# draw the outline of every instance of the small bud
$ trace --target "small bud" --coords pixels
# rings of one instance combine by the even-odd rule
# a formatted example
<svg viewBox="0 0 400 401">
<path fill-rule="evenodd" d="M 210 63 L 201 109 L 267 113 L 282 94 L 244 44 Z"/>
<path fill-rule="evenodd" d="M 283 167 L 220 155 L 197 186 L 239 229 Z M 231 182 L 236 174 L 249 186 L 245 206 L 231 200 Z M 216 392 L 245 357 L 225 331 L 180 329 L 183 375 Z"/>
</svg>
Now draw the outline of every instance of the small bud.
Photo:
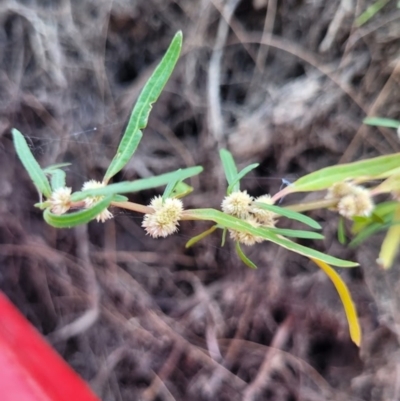
<svg viewBox="0 0 400 401">
<path fill-rule="evenodd" d="M 246 191 L 236 191 L 225 197 L 221 205 L 222 210 L 226 213 L 233 216 L 240 218 L 246 218 L 249 216 L 250 208 L 253 198 L 249 195 L 248 195 Z"/>
<path fill-rule="evenodd" d="M 154 238 L 165 237 L 177 231 L 178 229 L 179 221 L 181 218 L 183 210 L 183 204 L 179 199 L 169 198 L 163 200 L 161 196 L 159 196 L 152 199 L 150 205 L 156 212 L 149 214 L 145 214 L 142 224 L 148 234 Z"/>
<path fill-rule="evenodd" d="M 49 200 L 51 206 L 50 207 L 51 212 L 58 215 L 61 215 L 65 213 L 70 209 L 71 201 L 71 188 L 67 187 L 59 188 L 53 192 Z"/>
</svg>

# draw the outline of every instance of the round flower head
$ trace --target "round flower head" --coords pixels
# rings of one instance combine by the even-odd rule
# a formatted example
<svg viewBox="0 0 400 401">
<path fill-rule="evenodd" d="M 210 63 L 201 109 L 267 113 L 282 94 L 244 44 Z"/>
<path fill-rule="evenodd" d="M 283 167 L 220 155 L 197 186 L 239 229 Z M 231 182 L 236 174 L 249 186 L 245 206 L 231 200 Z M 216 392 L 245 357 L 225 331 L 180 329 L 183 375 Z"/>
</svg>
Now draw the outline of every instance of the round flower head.
<svg viewBox="0 0 400 401">
<path fill-rule="evenodd" d="M 71 188 L 67 187 L 63 187 L 55 190 L 52 194 L 49 200 L 50 204 L 51 204 L 50 209 L 52 213 L 59 215 L 66 213 L 70 209 L 71 203 Z"/>
<path fill-rule="evenodd" d="M 101 188 L 105 186 L 106 185 L 105 183 L 94 180 L 90 180 L 90 181 L 85 182 L 82 188 L 82 190 L 87 190 Z M 104 196 L 99 195 L 101 196 L 89 196 L 84 199 L 85 207 L 85 208 L 89 208 L 104 198 Z M 96 219 L 99 223 L 100 221 L 104 223 L 107 220 L 113 218 L 113 216 L 111 212 L 106 208 L 96 216 Z"/>
<path fill-rule="evenodd" d="M 230 235 L 231 239 L 232 239 L 248 246 L 251 246 L 257 243 L 264 241 L 265 240 L 261 237 L 256 236 L 250 233 L 234 230 L 229 230 Z M 245 221 L 249 223 L 253 226 L 255 227 L 259 227 L 261 225 L 254 218 L 250 217 L 245 220 Z"/>
<path fill-rule="evenodd" d="M 162 197 L 159 196 L 152 199 L 150 205 L 156 212 L 149 214 L 145 214 L 142 224 L 148 234 L 154 238 L 165 237 L 177 231 L 178 229 L 179 221 L 181 218 L 183 210 L 183 203 L 178 199 L 172 198 L 168 198 L 163 201 Z"/>
<path fill-rule="evenodd" d="M 353 195 L 348 195 L 342 198 L 341 198 L 337 205 L 337 209 L 340 215 L 350 219 L 355 215 L 356 211 L 356 207 L 355 200 Z"/>
<path fill-rule="evenodd" d="M 354 193 L 355 207 L 356 205 L 355 215 L 358 216 L 363 216 L 367 217 L 370 216 L 374 208 L 374 204 L 371 198 L 370 194 L 368 190 L 359 186 L 355 189 Z"/>
<path fill-rule="evenodd" d="M 340 182 L 333 184 L 328 190 L 328 192 L 326 196 L 326 199 L 331 199 L 342 198 L 347 195 L 353 193 L 355 186 L 352 184 L 348 182 Z"/>
<path fill-rule="evenodd" d="M 226 213 L 233 216 L 240 218 L 246 218 L 249 216 L 250 208 L 253 198 L 249 195 L 248 195 L 246 191 L 236 191 L 225 197 L 221 205 L 222 210 Z"/>
<path fill-rule="evenodd" d="M 370 194 L 368 190 L 360 186 L 351 184 L 345 182 L 335 184 L 331 187 L 326 198 L 329 199 L 333 199 L 340 198 L 336 206 L 337 211 L 343 216 L 350 219 L 355 216 L 369 216 L 372 212 L 374 205 Z"/>
<path fill-rule="evenodd" d="M 264 209 L 261 208 L 255 205 L 254 204 L 251 208 L 251 212 L 259 223 L 265 226 L 272 227 L 274 227 L 276 222 L 275 221 L 276 216 L 277 218 L 277 214 L 268 210 Z M 268 205 L 273 205 L 273 203 L 272 199 L 270 195 L 266 194 L 255 199 L 253 203 L 256 202 L 260 203 L 264 203 Z"/>
</svg>

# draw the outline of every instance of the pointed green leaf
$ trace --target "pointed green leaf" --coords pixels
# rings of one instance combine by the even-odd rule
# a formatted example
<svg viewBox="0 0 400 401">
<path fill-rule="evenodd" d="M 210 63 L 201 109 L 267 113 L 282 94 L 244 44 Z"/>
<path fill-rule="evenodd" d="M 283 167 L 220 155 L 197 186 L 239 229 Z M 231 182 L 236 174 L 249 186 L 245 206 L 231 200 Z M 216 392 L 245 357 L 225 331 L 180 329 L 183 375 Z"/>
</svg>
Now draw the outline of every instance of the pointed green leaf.
<svg viewBox="0 0 400 401">
<path fill-rule="evenodd" d="M 163 201 L 168 198 L 170 198 L 175 188 L 180 180 L 178 179 L 174 179 L 176 180 L 171 180 L 167 185 L 162 196 Z M 178 171 L 180 171 L 179 169 Z"/>
<path fill-rule="evenodd" d="M 126 165 L 134 153 L 142 137 L 141 129 L 144 129 L 147 125 L 148 119 L 153 103 L 157 100 L 173 71 L 180 54 L 182 43 L 182 33 L 180 30 L 174 37 L 166 53 L 141 92 L 132 112 L 126 129 L 115 156 L 107 170 L 104 179 L 106 183 Z"/>
<path fill-rule="evenodd" d="M 307 216 L 297 212 L 292 211 L 292 210 L 274 205 L 270 205 L 262 202 L 254 202 L 255 206 L 259 208 L 267 210 L 288 218 L 294 220 L 301 222 L 313 228 L 317 229 L 321 229 L 320 224 L 313 219 Z"/>
<path fill-rule="evenodd" d="M 72 201 L 79 201 L 84 199 L 89 196 L 99 196 L 112 195 L 124 193 L 131 193 L 166 185 L 171 181 L 173 181 L 177 179 L 182 180 L 189 178 L 200 173 L 204 169 L 200 166 L 195 166 L 156 176 L 137 180 L 132 182 L 128 181 L 109 185 L 99 188 L 76 192 L 71 197 Z"/>
<path fill-rule="evenodd" d="M 367 226 L 360 231 L 352 240 L 349 244 L 349 248 L 354 248 L 358 246 L 364 241 L 371 236 L 375 234 L 380 231 L 384 230 L 390 227 L 390 223 L 380 224 L 382 223 L 372 223 Z"/>
<path fill-rule="evenodd" d="M 372 177 L 381 176 L 398 167 L 400 163 L 400 153 L 387 155 L 351 163 L 324 168 L 302 177 L 295 182 L 289 187 L 286 188 L 286 193 L 313 191 L 323 190 L 329 188 L 335 183 L 344 181 L 349 179 L 353 179 L 363 177 Z"/>
<path fill-rule="evenodd" d="M 384 118 L 376 117 L 368 117 L 363 120 L 363 123 L 367 125 L 378 126 L 398 129 L 396 128 L 400 127 L 400 122 L 396 120 Z"/>
<path fill-rule="evenodd" d="M 193 209 L 185 212 L 185 219 L 204 220 L 213 221 L 218 224 L 229 229 L 246 232 L 258 236 L 275 243 L 285 248 L 309 258 L 320 260 L 332 265 L 342 267 L 354 267 L 358 265 L 357 263 L 349 261 L 342 260 L 307 247 L 294 243 L 288 239 L 274 233 L 270 229 L 264 228 L 256 228 L 249 223 L 214 209 Z"/>
<path fill-rule="evenodd" d="M 238 255 L 244 264 L 253 269 L 257 269 L 257 267 L 243 252 L 238 241 L 235 244 L 235 248 Z"/>
<path fill-rule="evenodd" d="M 43 170 L 46 174 L 50 173 L 55 170 L 58 169 L 62 169 L 60 168 L 66 167 L 71 165 L 71 163 L 59 163 L 57 164 L 51 165 L 43 169 Z"/>
<path fill-rule="evenodd" d="M 272 228 L 268 228 L 268 230 L 275 234 L 282 235 L 288 237 L 307 239 L 324 239 L 324 236 L 321 234 L 309 231 L 301 230 L 286 229 L 280 228 L 270 227 Z"/>
<path fill-rule="evenodd" d="M 223 230 L 221 242 L 221 247 L 225 247 L 224 246 L 226 242 L 226 238 L 227 230 L 226 228 L 222 228 Z"/>
<path fill-rule="evenodd" d="M 310 259 L 319 266 L 331 280 L 337 291 L 340 297 L 345 310 L 346 317 L 349 325 L 350 336 L 353 342 L 358 346 L 360 346 L 362 337 L 361 328 L 359 323 L 356 309 L 349 290 L 348 288 L 337 272 L 330 266 L 323 261 L 312 258 Z"/>
<path fill-rule="evenodd" d="M 239 172 L 234 179 L 230 184 L 228 188 L 228 193 L 232 193 L 235 189 L 237 192 L 240 188 L 240 180 L 247 174 L 252 170 L 258 167 L 259 165 L 260 164 L 256 163 L 248 166 Z"/>
<path fill-rule="evenodd" d="M 112 196 L 107 196 L 94 205 L 92 208 L 78 211 L 61 215 L 57 215 L 50 212 L 50 209 L 46 209 L 43 214 L 44 220 L 50 225 L 57 228 L 70 228 L 78 225 L 87 223 L 93 219 L 100 213 L 109 206 L 112 200 Z"/>
<path fill-rule="evenodd" d="M 214 232 L 218 227 L 219 226 L 215 225 L 213 226 L 207 230 L 192 238 L 186 243 L 185 247 L 188 248 L 192 246 L 201 240 Z"/>
<path fill-rule="evenodd" d="M 51 203 L 47 201 L 45 202 L 39 202 L 34 204 L 34 207 L 36 207 L 42 210 L 43 210 L 51 206 Z"/>
<path fill-rule="evenodd" d="M 364 12 L 355 19 L 355 26 L 359 28 L 360 27 L 366 23 L 378 13 L 390 0 L 377 0 L 369 6 L 367 8 Z"/>
<path fill-rule="evenodd" d="M 340 244 L 345 245 L 346 243 L 345 226 L 343 217 L 340 217 L 338 223 L 338 240 Z"/>
<path fill-rule="evenodd" d="M 31 152 L 27 143 L 23 136 L 17 129 L 13 128 L 11 131 L 13 136 L 14 146 L 16 150 L 18 156 L 23 165 L 34 184 L 37 187 L 38 191 L 48 198 L 51 196 L 52 191 L 49 183 L 45 174 L 41 168 Z"/>
<path fill-rule="evenodd" d="M 223 167 L 227 181 L 229 186 L 228 189 L 229 189 L 232 183 L 233 188 L 231 188 L 231 192 L 227 192 L 228 195 L 233 192 L 237 191 L 241 188 L 240 187 L 238 182 L 234 183 L 235 180 L 237 176 L 237 168 L 232 155 L 229 151 L 225 149 L 221 149 L 220 152 L 220 156 Z"/>
</svg>

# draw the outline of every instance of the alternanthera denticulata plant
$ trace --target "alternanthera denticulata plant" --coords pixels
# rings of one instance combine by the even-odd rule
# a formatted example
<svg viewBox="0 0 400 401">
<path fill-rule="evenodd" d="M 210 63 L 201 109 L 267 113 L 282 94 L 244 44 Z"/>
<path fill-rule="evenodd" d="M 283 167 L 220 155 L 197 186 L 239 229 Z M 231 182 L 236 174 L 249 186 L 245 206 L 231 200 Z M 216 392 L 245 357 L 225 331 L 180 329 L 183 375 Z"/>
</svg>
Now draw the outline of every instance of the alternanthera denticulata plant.
<svg viewBox="0 0 400 401">
<path fill-rule="evenodd" d="M 393 245 L 399 242 L 398 224 L 399 219 L 400 167 L 400 155 L 396 154 L 323 169 L 304 176 L 276 194 L 264 194 L 256 199 L 240 188 L 240 180 L 259 164 L 252 164 L 238 172 L 235 162 L 230 152 L 224 149 L 220 150 L 220 157 L 228 183 L 226 195 L 221 201 L 221 210 L 209 208 L 197 209 L 185 209 L 182 199 L 193 190 L 184 180 L 202 172 L 202 166 L 190 167 L 148 178 L 110 184 L 111 179 L 128 163 L 138 146 L 147 123 L 152 104 L 158 99 L 178 60 L 182 44 L 182 32 L 177 32 L 166 53 L 139 95 L 116 153 L 101 182 L 89 179 L 80 190 L 74 191 L 66 185 L 65 163 L 41 168 L 31 152 L 23 135 L 16 129 L 11 130 L 17 154 L 40 194 L 40 202 L 35 205 L 43 211 L 44 220 L 50 225 L 57 228 L 69 228 L 95 220 L 103 223 L 114 217 L 109 207 L 126 209 L 144 214 L 142 225 L 147 234 L 155 238 L 168 236 L 176 232 L 183 220 L 201 220 L 214 222 L 209 229 L 191 239 L 185 246 L 191 246 L 216 230 L 222 230 L 222 246 L 224 246 L 227 234 L 235 244 L 235 250 L 242 261 L 251 268 L 256 268 L 255 264 L 247 258 L 241 247 L 269 242 L 309 258 L 325 272 L 337 290 L 344 306 L 352 340 L 359 346 L 361 339 L 361 332 L 355 307 L 348 288 L 338 274 L 330 265 L 345 268 L 355 267 L 357 263 L 340 259 L 294 242 L 295 238 L 322 239 L 322 235 L 316 231 L 283 229 L 276 227 L 281 219 L 295 220 L 314 230 L 321 230 L 321 224 L 300 212 L 316 209 L 328 208 L 339 213 L 344 219 L 365 225 L 366 229 L 359 229 L 360 233 L 368 230 L 368 222 L 389 222 L 390 244 L 383 246 L 379 260 L 384 267 L 390 266 L 394 253 Z M 294 192 L 310 192 L 327 191 L 320 200 L 312 203 L 300 203 L 284 207 L 278 206 L 278 201 Z M 152 199 L 149 206 L 130 202 L 124 194 L 165 186 L 163 194 Z M 373 197 L 383 193 L 392 193 L 394 200 L 384 206 L 374 204 Z"/>
</svg>

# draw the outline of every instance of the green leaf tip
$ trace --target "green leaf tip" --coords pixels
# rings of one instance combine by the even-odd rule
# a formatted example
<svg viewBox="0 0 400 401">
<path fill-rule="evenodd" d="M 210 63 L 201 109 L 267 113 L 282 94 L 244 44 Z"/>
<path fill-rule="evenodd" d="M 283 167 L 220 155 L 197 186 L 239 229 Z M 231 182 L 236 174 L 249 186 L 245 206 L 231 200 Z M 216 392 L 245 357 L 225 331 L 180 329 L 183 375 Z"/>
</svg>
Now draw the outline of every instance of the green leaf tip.
<svg viewBox="0 0 400 401">
<path fill-rule="evenodd" d="M 51 196 L 52 191 L 48 180 L 45 174 L 36 160 L 33 155 L 24 137 L 21 132 L 14 128 L 11 131 L 12 133 L 14 145 L 18 156 L 23 165 L 34 184 L 37 188 L 39 192 L 48 198 Z"/>
<path fill-rule="evenodd" d="M 239 257 L 244 264 L 249 267 L 253 269 L 257 269 L 257 266 L 245 255 L 240 246 L 240 244 L 241 243 L 237 242 L 235 244 L 235 249 Z"/>
<path fill-rule="evenodd" d="M 149 115 L 152 108 L 152 104 L 156 102 L 172 73 L 178 60 L 181 51 L 182 43 L 182 32 L 178 31 L 175 35 L 170 45 L 162 59 L 145 85 L 142 90 L 133 109 L 124 134 L 118 147 L 117 152 L 107 170 L 104 179 L 106 183 L 126 165 L 133 155 L 137 148 L 142 137 L 142 130 L 147 126 Z"/>
</svg>

